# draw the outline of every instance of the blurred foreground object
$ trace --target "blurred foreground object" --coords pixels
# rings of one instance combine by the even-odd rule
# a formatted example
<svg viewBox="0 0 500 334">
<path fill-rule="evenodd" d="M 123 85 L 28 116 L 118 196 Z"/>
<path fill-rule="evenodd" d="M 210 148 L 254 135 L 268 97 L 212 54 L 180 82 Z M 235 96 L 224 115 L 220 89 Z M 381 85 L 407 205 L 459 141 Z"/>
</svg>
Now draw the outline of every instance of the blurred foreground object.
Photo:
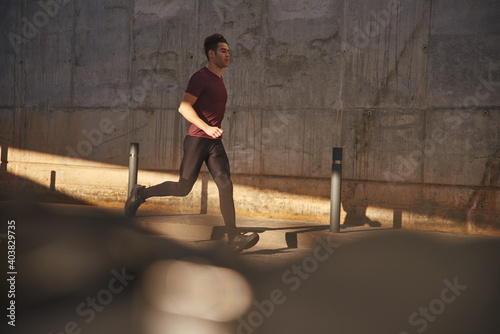
<svg viewBox="0 0 500 334">
<path fill-rule="evenodd" d="M 16 220 L 16 327 L 9 327 L 6 333 L 99 334 L 120 333 L 129 334 L 253 334 L 298 333 L 333 334 L 378 333 L 412 334 L 416 333 L 495 334 L 500 332 L 500 322 L 497 315 L 500 308 L 500 238 L 402 230 L 388 230 L 327 234 L 303 259 L 268 270 L 255 269 L 243 254 L 236 256 L 214 242 L 214 247 L 202 250 L 188 248 L 137 227 L 129 220 L 94 207 L 72 206 L 56 206 L 10 201 L 0 202 L 1 234 L 6 234 L 6 222 Z M 8 291 L 7 280 L 3 276 L 2 291 Z"/>
</svg>

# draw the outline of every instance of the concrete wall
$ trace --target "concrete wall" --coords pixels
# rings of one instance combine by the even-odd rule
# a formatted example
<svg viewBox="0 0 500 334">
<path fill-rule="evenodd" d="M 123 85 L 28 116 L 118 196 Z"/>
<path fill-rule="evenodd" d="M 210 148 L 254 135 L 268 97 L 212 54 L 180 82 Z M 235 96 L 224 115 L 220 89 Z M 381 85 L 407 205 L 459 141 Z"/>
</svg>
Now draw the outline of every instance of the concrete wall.
<svg viewBox="0 0 500 334">
<path fill-rule="evenodd" d="M 13 189 L 49 200 L 76 201 L 105 205 L 122 205 L 126 197 L 129 142 L 140 142 L 139 183 L 152 184 L 176 179 L 181 157 L 182 141 L 188 126 L 176 110 L 191 74 L 206 63 L 201 48 L 204 37 L 216 31 L 225 35 L 232 50 L 232 62 L 223 74 L 229 94 L 223 141 L 231 159 L 237 214 L 328 222 L 331 152 L 333 146 L 344 147 L 342 220 L 347 224 L 363 224 L 471 232 L 498 233 L 500 202 L 500 3 L 495 0 L 439 0 L 435 1 L 385 0 L 344 1 L 238 0 L 201 1 L 117 0 L 93 1 L 69 0 L 11 1 L 1 3 L 2 39 L 0 45 L 0 109 L 2 160 L 1 184 L 7 199 Z M 145 205 L 179 211 L 219 213 L 216 187 L 204 172 L 188 198 L 156 199 Z"/>
</svg>

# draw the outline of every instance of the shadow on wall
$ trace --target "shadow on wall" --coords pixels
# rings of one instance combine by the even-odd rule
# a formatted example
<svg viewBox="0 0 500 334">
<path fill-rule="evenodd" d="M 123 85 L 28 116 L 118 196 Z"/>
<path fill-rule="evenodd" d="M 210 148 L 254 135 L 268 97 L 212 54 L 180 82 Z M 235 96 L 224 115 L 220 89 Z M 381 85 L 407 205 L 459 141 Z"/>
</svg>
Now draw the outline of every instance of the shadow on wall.
<svg viewBox="0 0 500 334">
<path fill-rule="evenodd" d="M 357 226 L 362 226 L 379 227 L 382 225 L 380 221 L 373 220 L 367 217 L 367 213 L 368 205 L 359 204 L 355 204 L 354 202 L 347 200 L 343 200 L 342 205 L 345 211 L 346 211 L 346 215 L 344 221 L 344 225 Z M 401 220 L 398 222 L 394 221 L 393 223 L 395 228 L 401 228 Z"/>
<path fill-rule="evenodd" d="M 344 225 L 378 227 L 384 225 L 379 221 L 370 218 L 367 212 L 370 208 L 379 209 L 384 209 L 392 211 L 392 223 L 394 228 L 402 228 L 405 220 L 405 226 L 408 220 L 417 228 L 469 233 L 484 233 L 496 235 L 500 235 L 500 219 L 496 205 L 497 198 L 499 193 L 498 189 L 486 187 L 482 189 L 476 189 L 465 207 L 456 207 L 432 200 L 427 200 L 423 203 L 418 203 L 410 208 L 404 207 L 392 207 L 379 203 L 375 205 L 368 205 L 366 201 L 358 200 L 343 199 L 342 206 L 346 212 L 344 221 Z"/>
<path fill-rule="evenodd" d="M 500 181 L 500 147 L 496 152 L 487 162 L 485 168 L 485 172 L 480 184 L 481 188 L 475 190 L 467 205 L 466 219 L 471 221 L 485 223 L 489 221 L 500 225 L 500 219 L 496 205 L 498 201 Z"/>
<path fill-rule="evenodd" d="M 52 170 L 51 175 L 50 186 L 48 187 L 22 177 L 13 175 L 4 170 L 3 168 L 0 168 L 0 201 L 5 201 L 19 199 L 51 203 L 74 204 L 88 205 L 91 203 L 88 202 L 63 193 L 55 189 L 56 172 Z M 5 165 L 2 162 L 2 167 Z"/>
</svg>

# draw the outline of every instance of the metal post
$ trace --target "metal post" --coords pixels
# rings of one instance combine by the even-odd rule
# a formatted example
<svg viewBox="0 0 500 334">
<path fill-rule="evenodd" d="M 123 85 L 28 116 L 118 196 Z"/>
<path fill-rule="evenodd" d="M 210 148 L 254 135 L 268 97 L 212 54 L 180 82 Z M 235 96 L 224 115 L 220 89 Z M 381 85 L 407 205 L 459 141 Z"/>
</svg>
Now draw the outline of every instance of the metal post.
<svg viewBox="0 0 500 334">
<path fill-rule="evenodd" d="M 336 233 L 340 232 L 341 190 L 342 168 L 342 148 L 337 147 L 333 148 L 332 161 L 331 189 L 331 197 L 330 220 L 330 231 Z"/>
<path fill-rule="evenodd" d="M 128 192 L 128 196 L 130 196 L 132 189 L 137 183 L 138 168 L 138 164 L 139 144 L 137 143 L 131 143 L 130 146 L 129 168 L 129 173 Z"/>
</svg>

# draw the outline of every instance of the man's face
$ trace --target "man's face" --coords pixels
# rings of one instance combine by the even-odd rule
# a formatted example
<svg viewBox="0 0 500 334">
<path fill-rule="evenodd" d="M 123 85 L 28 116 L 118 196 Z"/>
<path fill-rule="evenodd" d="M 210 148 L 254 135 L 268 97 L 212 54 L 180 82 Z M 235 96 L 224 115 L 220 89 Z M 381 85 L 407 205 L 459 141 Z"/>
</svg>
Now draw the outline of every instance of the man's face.
<svg viewBox="0 0 500 334">
<path fill-rule="evenodd" d="M 214 60 L 214 64 L 221 68 L 224 68 L 228 66 L 229 62 L 230 53 L 229 52 L 229 46 L 225 43 L 219 43 L 218 46 L 217 51 L 214 55 L 213 62 Z"/>
</svg>

